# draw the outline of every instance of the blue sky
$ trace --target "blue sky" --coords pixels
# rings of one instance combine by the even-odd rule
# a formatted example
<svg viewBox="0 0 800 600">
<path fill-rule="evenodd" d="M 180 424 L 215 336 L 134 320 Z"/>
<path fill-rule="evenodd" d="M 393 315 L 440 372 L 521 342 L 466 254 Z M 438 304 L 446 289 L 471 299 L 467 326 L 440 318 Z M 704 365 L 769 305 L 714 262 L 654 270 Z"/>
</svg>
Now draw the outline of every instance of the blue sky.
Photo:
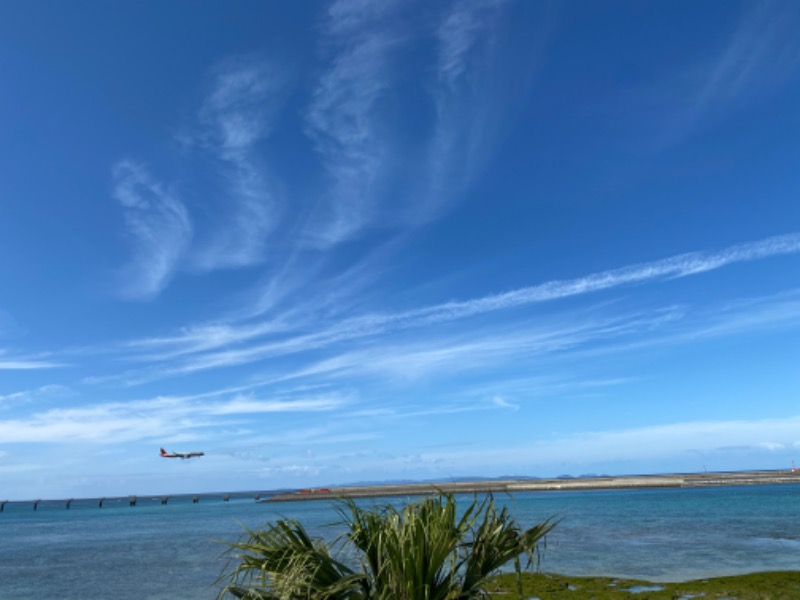
<svg viewBox="0 0 800 600">
<path fill-rule="evenodd" d="M 800 6 L 795 2 L 518 2 L 490 0 L 451 2 L 106 2 L 5 2 L 0 20 L 0 496 L 11 499 L 297 487 L 390 479 L 787 468 L 800 453 L 800 108 Z M 207 452 L 200 460 L 170 461 L 157 457 L 159 447 Z"/>
</svg>

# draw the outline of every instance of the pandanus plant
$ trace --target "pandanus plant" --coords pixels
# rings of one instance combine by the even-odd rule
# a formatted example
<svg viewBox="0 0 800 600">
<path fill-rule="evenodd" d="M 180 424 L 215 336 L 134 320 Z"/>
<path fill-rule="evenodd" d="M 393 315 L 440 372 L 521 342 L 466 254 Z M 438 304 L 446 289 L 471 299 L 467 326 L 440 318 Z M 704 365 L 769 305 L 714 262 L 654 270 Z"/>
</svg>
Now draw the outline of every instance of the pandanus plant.
<svg viewBox="0 0 800 600">
<path fill-rule="evenodd" d="M 539 560 L 539 545 L 556 523 L 549 519 L 523 530 L 505 508 L 498 508 L 491 494 L 458 507 L 453 494 L 440 494 L 402 507 L 391 505 L 365 509 L 349 499 L 341 501 L 338 510 L 346 532 L 330 544 L 310 536 L 297 520 L 280 519 L 259 530 L 248 530 L 239 542 L 228 544 L 229 565 L 219 579 L 224 585 L 217 599 L 230 595 L 247 600 L 467 600 L 487 597 L 485 586 L 489 577 L 512 561 L 521 599 L 522 595 L 521 573 Z"/>
</svg>

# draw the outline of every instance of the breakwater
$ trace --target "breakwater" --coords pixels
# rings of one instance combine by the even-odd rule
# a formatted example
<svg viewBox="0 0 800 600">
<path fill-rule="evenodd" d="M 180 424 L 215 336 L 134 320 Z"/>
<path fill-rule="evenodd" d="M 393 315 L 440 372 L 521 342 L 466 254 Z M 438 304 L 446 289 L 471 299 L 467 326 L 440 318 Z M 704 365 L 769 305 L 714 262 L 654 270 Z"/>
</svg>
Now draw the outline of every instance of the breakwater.
<svg viewBox="0 0 800 600">
<path fill-rule="evenodd" d="M 439 492 L 450 493 L 509 493 L 534 491 L 628 489 L 701 487 L 800 483 L 800 471 L 789 470 L 785 471 L 758 471 L 622 476 L 512 480 L 489 480 L 485 481 L 416 483 L 393 485 L 349 486 L 309 489 L 277 494 L 259 501 L 263 502 L 278 502 L 316 500 L 336 498 L 359 498 L 425 495 Z"/>
</svg>

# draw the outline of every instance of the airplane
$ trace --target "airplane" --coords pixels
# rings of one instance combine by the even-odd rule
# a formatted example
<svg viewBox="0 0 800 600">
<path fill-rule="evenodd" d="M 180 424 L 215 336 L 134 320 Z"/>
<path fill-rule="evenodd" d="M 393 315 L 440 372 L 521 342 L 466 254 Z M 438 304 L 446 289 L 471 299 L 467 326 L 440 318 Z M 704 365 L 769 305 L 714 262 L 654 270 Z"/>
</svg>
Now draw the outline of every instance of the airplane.
<svg viewBox="0 0 800 600">
<path fill-rule="evenodd" d="M 190 452 L 186 453 L 174 452 L 170 453 L 166 452 L 164 448 L 160 448 L 160 456 L 164 458 L 176 458 L 187 459 L 195 457 L 199 457 L 204 456 L 204 452 Z"/>
</svg>

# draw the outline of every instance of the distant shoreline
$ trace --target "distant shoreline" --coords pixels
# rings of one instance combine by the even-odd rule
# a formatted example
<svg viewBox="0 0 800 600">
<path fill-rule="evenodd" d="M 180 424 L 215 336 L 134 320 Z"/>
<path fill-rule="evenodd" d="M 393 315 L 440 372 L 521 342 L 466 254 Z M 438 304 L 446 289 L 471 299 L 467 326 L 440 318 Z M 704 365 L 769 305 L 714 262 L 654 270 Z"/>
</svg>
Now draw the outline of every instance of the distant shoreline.
<svg viewBox="0 0 800 600">
<path fill-rule="evenodd" d="M 281 502 L 332 499 L 427 495 L 439 492 L 456 493 L 507 493 L 545 491 L 562 491 L 667 488 L 781 484 L 800 484 L 800 471 L 777 470 L 773 471 L 752 471 L 701 473 L 560 478 L 454 481 L 396 484 L 381 484 L 354 486 L 335 486 L 288 491 L 262 490 L 227 492 L 174 493 L 55 499 L 0 499 L 0 515 L 5 509 L 23 505 L 45 508 L 94 505 L 100 507 L 106 506 L 167 504 L 174 502 L 205 502 L 209 500 L 241 500 L 250 498 L 258 502 Z"/>
<path fill-rule="evenodd" d="M 279 494 L 258 501 L 267 503 L 272 502 L 306 501 L 341 498 L 362 498 L 423 495 L 440 492 L 451 493 L 509 493 L 535 491 L 565 491 L 663 488 L 706 487 L 800 483 L 800 471 L 744 471 L 736 472 L 625 476 L 519 480 L 495 480 L 460 482 L 415 483 L 410 484 L 363 486 L 347 486 L 327 488 L 314 488 Z"/>
</svg>

